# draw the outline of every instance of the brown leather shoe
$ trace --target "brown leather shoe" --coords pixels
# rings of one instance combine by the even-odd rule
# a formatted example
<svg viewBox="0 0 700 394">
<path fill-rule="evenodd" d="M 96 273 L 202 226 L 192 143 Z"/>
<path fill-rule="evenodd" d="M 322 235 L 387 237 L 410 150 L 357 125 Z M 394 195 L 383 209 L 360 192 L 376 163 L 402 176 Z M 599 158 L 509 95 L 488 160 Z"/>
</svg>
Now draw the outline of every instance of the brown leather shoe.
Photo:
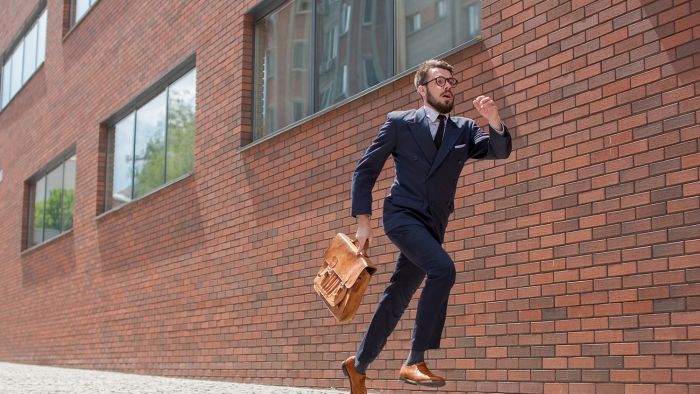
<svg viewBox="0 0 700 394">
<path fill-rule="evenodd" d="M 350 357 L 341 364 L 342 370 L 345 376 L 349 378 L 350 382 L 351 390 L 351 394 L 367 394 L 365 383 L 366 375 L 361 374 L 356 371 L 354 367 L 355 356 Z"/>
<path fill-rule="evenodd" d="M 430 387 L 440 387 L 445 385 L 445 379 L 435 375 L 428 369 L 425 362 L 421 362 L 410 366 L 402 365 L 400 372 L 399 381 L 402 382 L 416 385 L 420 385 Z"/>
</svg>

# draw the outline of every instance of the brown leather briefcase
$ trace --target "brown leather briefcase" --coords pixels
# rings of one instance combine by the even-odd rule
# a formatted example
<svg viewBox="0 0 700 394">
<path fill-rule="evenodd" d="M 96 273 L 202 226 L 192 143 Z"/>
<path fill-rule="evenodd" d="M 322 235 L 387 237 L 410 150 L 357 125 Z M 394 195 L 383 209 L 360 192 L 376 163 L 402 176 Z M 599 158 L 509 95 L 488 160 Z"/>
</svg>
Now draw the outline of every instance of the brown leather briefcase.
<svg viewBox="0 0 700 394">
<path fill-rule="evenodd" d="M 321 297 L 327 307 L 339 322 L 345 322 L 351 320 L 359 307 L 363 295 L 372 275 L 376 272 L 376 268 L 366 255 L 367 242 L 362 256 L 357 256 L 358 246 L 346 234 L 338 233 L 332 241 L 324 256 L 324 261 L 314 281 L 314 289 Z"/>
</svg>

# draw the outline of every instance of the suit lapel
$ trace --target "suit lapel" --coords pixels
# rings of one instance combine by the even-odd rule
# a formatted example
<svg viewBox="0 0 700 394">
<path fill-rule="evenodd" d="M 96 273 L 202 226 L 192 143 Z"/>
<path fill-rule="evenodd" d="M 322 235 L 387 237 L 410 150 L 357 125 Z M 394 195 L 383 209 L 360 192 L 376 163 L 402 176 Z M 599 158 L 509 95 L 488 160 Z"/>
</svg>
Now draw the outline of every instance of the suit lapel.
<svg viewBox="0 0 700 394">
<path fill-rule="evenodd" d="M 432 175 L 434 171 L 438 168 L 441 163 L 446 157 L 451 149 L 453 148 L 455 143 L 460 135 L 460 130 L 452 120 L 451 118 L 445 123 L 445 132 L 441 146 L 433 162 L 430 170 L 428 176 Z"/>
<path fill-rule="evenodd" d="M 425 113 L 425 110 L 422 106 L 415 114 L 414 120 L 406 122 L 414 138 L 428 160 L 433 163 L 438 152 L 433 141 L 429 126 L 428 119 Z"/>
</svg>

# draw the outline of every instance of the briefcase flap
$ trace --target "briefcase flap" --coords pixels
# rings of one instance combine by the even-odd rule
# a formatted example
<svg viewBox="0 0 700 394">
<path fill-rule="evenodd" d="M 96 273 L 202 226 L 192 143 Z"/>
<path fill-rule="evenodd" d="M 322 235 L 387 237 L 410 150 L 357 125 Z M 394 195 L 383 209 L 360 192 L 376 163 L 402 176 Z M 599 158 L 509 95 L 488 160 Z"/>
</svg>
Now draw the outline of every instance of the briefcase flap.
<svg viewBox="0 0 700 394">
<path fill-rule="evenodd" d="M 365 270 L 371 275 L 376 272 L 376 268 L 370 260 L 365 256 L 357 256 L 357 252 L 358 248 L 353 241 L 346 235 L 342 233 L 338 233 L 332 241 L 324 256 L 326 262 L 338 276 L 347 288 L 352 287 L 361 273 Z"/>
</svg>

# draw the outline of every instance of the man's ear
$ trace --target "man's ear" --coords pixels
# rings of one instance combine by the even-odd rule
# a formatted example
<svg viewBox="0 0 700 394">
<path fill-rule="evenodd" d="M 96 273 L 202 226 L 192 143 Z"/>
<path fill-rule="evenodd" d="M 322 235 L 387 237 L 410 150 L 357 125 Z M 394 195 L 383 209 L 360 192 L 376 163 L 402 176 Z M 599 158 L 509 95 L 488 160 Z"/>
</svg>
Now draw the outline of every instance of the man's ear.
<svg viewBox="0 0 700 394">
<path fill-rule="evenodd" d="M 425 87 L 424 85 L 420 85 L 417 89 L 418 94 L 420 95 L 422 100 L 425 101 L 425 93 L 426 95 Z"/>
</svg>

